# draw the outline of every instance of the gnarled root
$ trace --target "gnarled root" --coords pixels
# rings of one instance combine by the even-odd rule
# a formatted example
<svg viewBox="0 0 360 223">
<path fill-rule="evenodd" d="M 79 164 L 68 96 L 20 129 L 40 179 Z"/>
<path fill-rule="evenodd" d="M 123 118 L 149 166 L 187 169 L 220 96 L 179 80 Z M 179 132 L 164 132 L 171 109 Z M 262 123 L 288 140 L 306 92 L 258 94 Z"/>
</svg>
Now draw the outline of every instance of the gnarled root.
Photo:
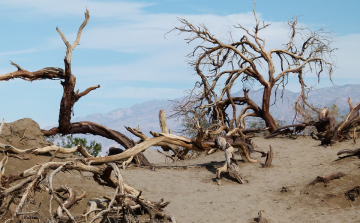
<svg viewBox="0 0 360 223">
<path fill-rule="evenodd" d="M 270 149 L 266 156 L 266 160 L 264 166 L 263 165 L 264 169 L 266 167 L 270 167 L 272 163 L 273 155 L 273 151 L 271 145 L 269 145 Z"/>
<path fill-rule="evenodd" d="M 217 169 L 216 178 L 219 185 L 221 185 L 221 173 L 224 172 L 228 172 L 230 176 L 237 180 L 240 184 L 241 184 L 245 183 L 240 174 L 240 169 L 237 162 L 233 157 L 234 157 L 234 149 L 228 142 L 226 145 L 225 154 L 225 158 L 226 160 L 224 166 L 221 167 Z"/>
<path fill-rule="evenodd" d="M 245 146 L 241 144 L 240 146 L 239 144 L 239 152 L 242 158 L 245 162 L 256 163 L 260 162 L 257 160 L 255 160 L 251 158 L 248 150 Z"/>
</svg>

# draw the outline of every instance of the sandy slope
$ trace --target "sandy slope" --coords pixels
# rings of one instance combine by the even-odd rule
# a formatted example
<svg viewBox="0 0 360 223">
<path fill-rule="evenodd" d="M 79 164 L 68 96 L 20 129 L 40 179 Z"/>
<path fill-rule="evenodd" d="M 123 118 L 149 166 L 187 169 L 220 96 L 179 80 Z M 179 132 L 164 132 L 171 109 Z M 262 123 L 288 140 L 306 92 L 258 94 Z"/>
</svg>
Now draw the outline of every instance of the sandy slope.
<svg viewBox="0 0 360 223">
<path fill-rule="evenodd" d="M 268 151 L 270 143 L 274 150 L 273 166 L 269 168 L 262 168 L 261 164 L 265 159 L 254 153 L 253 158 L 261 160 L 261 163 L 246 163 L 240 162 L 241 173 L 248 183 L 241 185 L 224 175 L 221 186 L 217 185 L 215 178 L 216 168 L 224 162 L 224 153 L 220 152 L 207 156 L 201 156 L 196 159 L 169 164 L 164 162 L 165 158 L 154 150 L 148 149 L 144 154 L 155 164 L 154 168 L 131 167 L 122 171 L 125 182 L 137 189 L 143 191 L 143 196 L 152 201 L 158 201 L 162 198 L 171 202 L 165 209 L 166 213 L 174 217 L 179 223 L 202 222 L 253 222 L 259 210 L 265 210 L 264 216 L 271 222 L 360 222 L 360 197 L 353 202 L 345 199 L 344 192 L 356 186 L 360 186 L 359 157 L 349 157 L 339 160 L 336 154 L 339 150 L 356 148 L 351 141 L 338 143 L 330 147 L 319 146 L 319 142 L 307 137 L 300 137 L 295 140 L 287 138 L 265 139 L 259 137 L 253 139 L 259 150 Z M 91 198 L 114 194 L 114 189 L 100 186 L 95 183 L 90 174 L 81 175 L 76 171 L 58 173 L 55 178 L 55 186 L 66 185 L 75 189 L 77 193 L 87 192 L 86 198 L 70 209 L 75 216 L 81 215 L 86 208 L 87 203 Z M 43 163 L 49 160 L 50 156 L 42 156 L 26 155 L 32 159 L 24 161 L 10 157 L 5 169 L 5 175 L 28 169 L 38 163 Z M 329 174 L 340 170 L 345 173 L 345 177 L 332 181 L 327 188 L 321 183 L 314 186 L 306 186 L 317 177 Z M 19 146 L 25 146 L 26 142 L 33 143 L 35 135 L 29 135 L 34 131 L 27 127 L 27 131 L 13 129 L 8 133 L 20 137 Z M 49 207 L 49 196 L 43 192 L 40 197 L 36 198 L 36 205 L 41 202 L 40 212 L 48 213 Z M 14 139 L 5 132 L 0 141 L 7 144 Z M 53 161 L 63 161 L 66 156 L 59 154 Z M 287 192 L 281 192 L 283 187 L 287 188 Z M 240 161 L 242 157 L 236 156 Z"/>
<path fill-rule="evenodd" d="M 266 140 L 262 138 L 255 138 L 254 141 L 258 148 L 267 151 L 270 143 L 274 150 L 273 168 L 262 168 L 260 164 L 241 163 L 241 171 L 244 177 L 250 183 L 241 185 L 229 179 L 224 179 L 222 185 L 218 186 L 214 180 L 215 174 L 215 169 L 211 167 L 190 168 L 186 170 L 182 168 L 160 169 L 153 171 L 141 168 L 131 168 L 123 172 L 125 180 L 130 184 L 143 191 L 148 198 L 155 199 L 164 198 L 172 203 L 165 209 L 181 223 L 193 222 L 253 222 L 259 210 L 265 210 L 264 216 L 271 222 L 360 222 L 360 199 L 354 202 L 349 201 L 345 199 L 344 192 L 360 184 L 359 163 L 357 156 L 339 160 L 336 154 L 340 149 L 355 148 L 350 141 L 339 143 L 331 147 L 319 146 L 319 142 L 307 137 L 299 137 L 298 139 L 280 138 Z M 332 182 L 326 188 L 322 183 L 314 186 L 306 186 L 318 176 L 326 175 L 336 171 L 343 171 L 347 176 Z M 215 154 L 189 161 L 179 162 L 172 165 L 178 167 L 191 164 L 207 164 L 224 160 L 223 153 L 219 152 Z M 288 188 L 288 192 L 281 192 L 283 186 Z M 264 160 L 255 154 L 253 157 Z"/>
</svg>

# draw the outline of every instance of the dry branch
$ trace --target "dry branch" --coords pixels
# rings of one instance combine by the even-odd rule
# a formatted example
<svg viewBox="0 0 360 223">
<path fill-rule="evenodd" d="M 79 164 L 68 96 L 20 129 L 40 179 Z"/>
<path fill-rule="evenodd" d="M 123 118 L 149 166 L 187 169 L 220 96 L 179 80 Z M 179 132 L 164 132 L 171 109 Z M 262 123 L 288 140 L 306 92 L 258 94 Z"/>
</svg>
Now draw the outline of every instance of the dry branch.
<svg viewBox="0 0 360 223">
<path fill-rule="evenodd" d="M 0 127 L 0 136 L 1 136 L 4 125 L 5 121 L 5 120 L 3 117 Z"/>
<path fill-rule="evenodd" d="M 242 158 L 245 162 L 252 163 L 257 163 L 260 161 L 256 160 L 255 160 L 251 158 L 248 150 L 245 146 L 246 145 L 241 144 L 239 147 L 239 152 Z"/>
<path fill-rule="evenodd" d="M 360 148 L 356 148 L 358 149 L 352 149 L 354 150 L 349 149 L 345 149 L 338 152 L 337 154 L 338 156 L 346 154 L 347 155 L 351 156 L 355 156 L 360 155 Z"/>
<path fill-rule="evenodd" d="M 71 148 L 64 148 L 54 145 L 48 146 L 41 148 L 36 148 L 28 149 L 22 150 L 24 149 L 19 149 L 11 145 L 7 145 L 0 143 L 0 149 L 5 152 L 13 153 L 18 154 L 25 154 L 32 153 L 37 155 L 52 152 L 54 152 L 66 154 L 71 154 L 75 152 L 78 152 L 82 154 L 85 158 L 92 157 L 83 147 L 84 146 L 79 145 L 75 147 Z"/>
<path fill-rule="evenodd" d="M 8 161 L 8 157 L 6 154 L 2 160 L 1 159 L 0 166 L 0 186 L 3 186 L 1 185 L 2 181 L 2 176 L 4 175 L 5 171 L 5 166 Z"/>
<path fill-rule="evenodd" d="M 240 184 L 246 183 L 245 182 L 241 176 L 240 173 L 240 169 L 238 165 L 236 160 L 234 158 L 234 148 L 228 143 L 226 143 L 226 148 L 224 149 L 225 155 L 225 165 L 217 169 L 216 174 L 216 178 L 219 185 L 221 185 L 221 173 L 226 172 L 224 173 L 228 172 L 230 176 L 237 180 Z"/>
<path fill-rule="evenodd" d="M 15 211 L 8 220 L 13 220 L 18 216 L 23 215 L 26 217 L 32 217 L 38 213 L 35 211 L 22 211 L 24 207 L 29 202 L 29 198 L 38 193 L 48 192 L 51 196 L 50 201 L 50 210 L 48 219 L 54 219 L 51 209 L 51 201 L 55 200 L 59 205 L 56 212 L 57 219 L 61 221 L 69 221 L 76 222 L 82 218 L 86 218 L 93 223 L 96 219 L 105 217 L 110 213 L 118 213 L 120 217 L 125 209 L 126 210 L 127 205 L 131 204 L 131 209 L 136 209 L 141 206 L 146 210 L 152 219 L 164 219 L 171 223 L 171 217 L 165 214 L 162 209 L 170 202 L 150 202 L 143 197 L 140 192 L 128 185 L 124 184 L 119 168 L 113 163 L 96 167 L 92 166 L 86 165 L 78 161 L 67 161 L 65 162 L 50 162 L 42 164 L 38 164 L 33 167 L 18 174 L 18 178 L 12 178 L 11 187 L 2 181 L 7 188 L 0 189 L 0 200 L 2 207 L 10 206 L 6 202 L 10 198 L 21 194 L 21 200 L 16 206 Z M 111 201 L 104 209 L 97 205 L 89 210 L 87 214 L 77 217 L 71 213 L 71 206 L 84 197 L 86 193 L 85 192 L 78 196 L 72 188 L 67 186 L 62 186 L 55 190 L 53 184 L 55 174 L 63 170 L 76 170 L 80 171 L 91 172 L 95 175 L 101 176 L 105 181 L 112 182 L 112 185 L 117 188 Z M 62 191 L 70 195 L 63 201 L 59 195 Z M 48 188 L 41 180 L 48 178 Z M 45 187 L 46 190 L 38 190 Z M 63 214 L 65 210 L 67 217 Z M 110 175 L 113 170 L 114 175 Z M 25 179 L 21 180 L 22 175 Z M 121 201 L 125 198 L 124 203 Z"/>
<path fill-rule="evenodd" d="M 346 175 L 342 172 L 337 172 L 324 176 L 319 176 L 313 181 L 308 185 L 314 185 L 318 183 L 324 183 L 325 188 L 330 182 L 331 181 L 335 179 L 338 179 Z"/>
<path fill-rule="evenodd" d="M 226 125 L 230 131 L 235 128 L 245 128 L 244 117 L 253 116 L 262 118 L 271 133 L 279 128 L 270 113 L 271 97 L 273 90 L 277 91 L 281 87 L 285 89 L 289 75 L 294 74 L 298 76 L 301 87 L 301 95 L 297 103 L 303 100 L 306 105 L 305 93 L 307 88 L 303 78 L 305 73 L 310 70 L 320 78 L 321 73 L 326 70 L 331 78 L 333 64 L 331 60 L 331 56 L 334 50 L 331 46 L 332 41 L 331 34 L 320 30 L 315 32 L 300 27 L 296 17 L 288 22 L 287 26 L 291 34 L 281 50 L 276 48 L 266 51 L 265 40 L 260 37 L 262 30 L 266 29 L 270 24 L 262 23 L 258 20 L 254 11 L 255 26 L 252 30 L 244 28 L 240 23 L 235 28 L 245 31 L 245 35 L 233 39 L 231 32 L 228 41 L 223 41 L 212 34 L 208 28 L 202 24 L 197 26 L 192 24 L 185 19 L 178 19 L 182 26 L 172 29 L 188 35 L 185 39 L 187 43 L 197 42 L 201 44 L 195 46 L 193 52 L 189 53 L 188 57 L 193 58 L 189 63 L 195 70 L 199 78 L 184 104 L 180 102 L 175 109 L 178 116 L 191 116 L 196 113 L 210 118 L 211 124 L 218 126 Z M 256 82 L 262 86 L 262 100 L 259 105 L 248 96 L 249 88 Z M 244 93 L 243 97 L 235 97 L 230 94 L 238 83 L 242 85 Z M 232 115 L 227 112 L 228 108 L 232 108 Z M 239 106 L 243 106 L 240 113 L 238 112 Z M 264 73 L 261 68 L 266 68 Z M 219 91 L 217 86 L 222 86 Z"/>
<path fill-rule="evenodd" d="M 269 145 L 270 149 L 266 156 L 266 160 L 264 166 L 262 167 L 270 167 L 272 163 L 273 155 L 273 151 L 271 145 Z"/>
<path fill-rule="evenodd" d="M 124 151 L 124 152 L 117 155 L 105 157 L 93 157 L 87 158 L 86 157 L 85 162 L 89 164 L 99 164 L 112 162 L 121 160 L 129 158 L 145 150 L 149 147 L 154 145 L 164 140 L 166 138 L 161 136 L 160 137 L 156 137 L 148 139 L 141 143 L 136 145 L 133 147 Z"/>
</svg>

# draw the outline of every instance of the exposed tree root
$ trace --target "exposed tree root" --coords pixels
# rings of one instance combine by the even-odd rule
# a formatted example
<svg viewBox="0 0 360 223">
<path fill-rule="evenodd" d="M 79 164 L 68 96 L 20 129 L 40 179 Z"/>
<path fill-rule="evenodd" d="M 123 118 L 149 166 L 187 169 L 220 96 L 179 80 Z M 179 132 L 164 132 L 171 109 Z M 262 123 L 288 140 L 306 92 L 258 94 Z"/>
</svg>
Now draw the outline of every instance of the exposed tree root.
<svg viewBox="0 0 360 223">
<path fill-rule="evenodd" d="M 20 202 L 16 203 L 15 211 L 5 219 L 9 222 L 17 219 L 36 218 L 43 222 L 52 219 L 51 222 L 76 222 L 85 220 L 89 222 L 101 222 L 107 219 L 122 219 L 125 221 L 130 218 L 137 219 L 137 222 L 143 222 L 136 218 L 137 214 L 134 211 L 140 208 L 150 216 L 150 221 L 163 222 L 175 222 L 174 218 L 164 213 L 163 209 L 170 203 L 162 200 L 159 202 L 151 202 L 145 199 L 140 192 L 124 183 L 118 166 L 114 163 L 110 163 L 95 167 L 86 165 L 79 161 L 67 161 L 65 162 L 50 162 L 37 165 L 21 173 L 4 178 L 1 182 L 3 186 L 0 190 L 0 195 L 1 213 L 4 214 L 8 211 L 9 204 L 14 203 L 14 197 L 21 196 Z M 97 183 L 115 188 L 114 194 L 108 203 L 96 198 L 92 199 L 84 215 L 78 216 L 71 213 L 71 207 L 85 197 L 86 191 L 78 196 L 72 188 L 67 186 L 61 186 L 54 190 L 54 179 L 56 174 L 65 170 L 76 170 L 94 173 L 94 179 L 98 179 Z M 24 209 L 35 195 L 45 193 L 50 194 L 49 209 L 48 214 L 39 214 L 38 210 L 34 210 Z M 55 200 L 59 206 L 54 213 L 52 209 L 52 200 Z M 69 194 L 67 198 L 62 198 L 59 193 L 65 193 Z M 5 161 L 3 158 L 3 162 L 5 167 Z"/>
<path fill-rule="evenodd" d="M 272 163 L 273 155 L 273 151 L 271 145 L 270 146 L 269 145 L 270 149 L 266 156 L 266 160 L 264 166 L 262 167 L 270 167 Z"/>
<path fill-rule="evenodd" d="M 225 158 L 226 160 L 224 166 L 221 167 L 217 169 L 216 176 L 217 181 L 220 186 L 221 184 L 221 173 L 226 172 L 224 173 L 228 172 L 231 177 L 235 179 L 241 184 L 245 183 L 246 182 L 242 177 L 240 174 L 240 169 L 237 162 L 234 158 L 234 148 L 227 143 L 226 145 L 226 149 L 224 150 L 225 154 Z"/>
<path fill-rule="evenodd" d="M 355 156 L 360 155 L 360 148 L 356 149 L 352 149 L 354 150 L 346 149 L 342 150 L 337 153 L 338 156 L 346 154 L 347 155 L 351 156 Z"/>
<path fill-rule="evenodd" d="M 338 179 L 346 175 L 342 172 L 337 172 L 324 176 L 319 176 L 313 181 L 308 185 L 314 185 L 318 183 L 324 183 L 325 188 L 330 182 L 331 181 L 335 179 Z"/>
</svg>

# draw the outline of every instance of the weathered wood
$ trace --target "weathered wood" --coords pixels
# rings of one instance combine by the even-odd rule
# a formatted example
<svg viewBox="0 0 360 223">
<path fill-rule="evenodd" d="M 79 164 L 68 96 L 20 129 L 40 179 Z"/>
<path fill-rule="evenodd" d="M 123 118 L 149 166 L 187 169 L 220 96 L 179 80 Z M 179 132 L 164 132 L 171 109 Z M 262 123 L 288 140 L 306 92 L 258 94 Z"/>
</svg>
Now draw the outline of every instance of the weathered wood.
<svg viewBox="0 0 360 223">
<path fill-rule="evenodd" d="M 242 144 L 237 148 L 239 148 L 239 152 L 242 158 L 245 162 L 252 163 L 257 163 L 260 161 L 251 158 L 249 152 L 249 150 L 244 146 L 246 145 Z"/>
<path fill-rule="evenodd" d="M 168 134 L 169 133 L 167 127 L 165 112 L 164 108 L 163 110 L 162 108 L 159 112 L 159 121 L 161 132 L 164 133 Z"/>
<path fill-rule="evenodd" d="M 1 136 L 4 125 L 5 121 L 4 117 L 2 120 L 1 126 L 0 124 L 0 136 Z"/>
<path fill-rule="evenodd" d="M 189 43 L 197 43 L 189 56 L 194 59 L 188 62 L 194 69 L 199 78 L 184 104 L 180 102 L 176 109 L 178 114 L 189 116 L 196 112 L 202 115 L 208 115 L 213 125 L 227 125 L 230 131 L 237 127 L 245 128 L 244 117 L 255 116 L 263 119 L 270 132 L 278 129 L 277 123 L 270 113 L 270 107 L 273 102 L 272 93 L 287 84 L 286 77 L 290 74 L 297 75 L 301 86 L 301 100 L 306 101 L 305 93 L 307 88 L 302 75 L 306 68 L 319 67 L 315 74 L 319 77 L 325 66 L 329 69 L 330 77 L 332 72 L 333 62 L 326 56 L 332 54 L 333 50 L 330 46 L 331 41 L 325 33 L 313 32 L 300 42 L 294 40 L 302 37 L 303 33 L 298 31 L 297 17 L 287 23 L 291 34 L 283 49 L 276 49 L 266 50 L 265 41 L 259 37 L 259 31 L 265 29 L 271 24 L 266 24 L 258 20 L 254 10 L 255 25 L 252 30 L 244 28 L 240 23 L 235 27 L 248 34 L 234 42 L 226 43 L 217 37 L 204 25 L 194 25 L 185 19 L 179 19 L 183 26 L 173 29 L 189 36 L 185 39 Z M 259 103 L 249 98 L 247 87 L 255 82 L 261 86 L 262 99 Z M 240 79 L 244 83 L 243 87 L 244 97 L 235 97 L 231 94 L 235 85 Z M 266 74 L 261 72 L 260 68 L 264 64 L 268 68 Z M 226 110 L 231 108 L 231 114 Z M 256 62 L 262 60 L 261 65 Z M 241 112 L 237 112 L 240 106 Z"/>
<path fill-rule="evenodd" d="M 352 156 L 360 155 L 360 148 L 356 148 L 358 149 L 352 149 L 354 150 L 349 149 L 345 149 L 338 152 L 337 155 L 339 156 L 344 154 Z"/>
<path fill-rule="evenodd" d="M 4 175 L 5 171 L 5 166 L 8 161 L 8 157 L 9 156 L 5 155 L 4 156 L 0 163 L 0 186 L 3 186 L 1 185 L 2 183 L 2 176 Z"/>
<path fill-rule="evenodd" d="M 0 150 L 7 152 L 18 154 L 25 154 L 32 153 L 37 155 L 39 154 L 43 154 L 56 151 L 56 152 L 66 154 L 71 154 L 77 152 L 81 153 L 84 157 L 88 158 L 89 157 L 93 157 L 82 147 L 84 146 L 79 145 L 72 148 L 64 148 L 54 145 L 38 148 L 24 149 L 26 150 L 19 149 L 11 145 L 7 145 L 0 143 Z"/>
<path fill-rule="evenodd" d="M 270 167 L 272 163 L 273 157 L 273 151 L 271 145 L 269 145 L 270 149 L 268 153 L 267 154 L 265 163 L 263 167 L 266 168 L 266 167 Z"/>
<path fill-rule="evenodd" d="M 258 218 L 257 216 L 256 222 L 263 223 L 267 223 L 268 222 L 266 218 L 263 217 L 263 213 L 266 212 L 264 210 L 260 210 L 258 213 Z"/>
<path fill-rule="evenodd" d="M 141 143 L 136 145 L 132 148 L 128 149 L 121 153 L 116 155 L 105 157 L 93 157 L 87 158 L 86 157 L 85 162 L 89 164 L 99 164 L 112 162 L 127 159 L 145 150 L 151 146 L 155 145 L 155 144 L 160 142 L 166 138 L 161 136 L 160 137 L 156 137 L 148 139 Z"/>
<path fill-rule="evenodd" d="M 99 135 L 106 138 L 111 139 L 117 142 L 121 145 L 126 149 L 130 148 L 134 146 L 134 142 L 123 134 L 115 130 L 110 129 L 105 126 L 96 123 L 85 121 L 81 121 L 83 122 L 78 122 L 72 123 L 72 134 L 78 134 L 76 133 L 84 134 L 89 133 L 95 135 Z"/>
<path fill-rule="evenodd" d="M 307 123 L 302 123 L 300 124 L 296 124 L 284 126 L 272 132 L 268 135 L 264 137 L 266 138 L 272 138 L 279 135 L 294 134 L 302 132 L 308 125 Z"/>
<path fill-rule="evenodd" d="M 324 183 L 325 188 L 330 182 L 331 181 L 335 179 L 338 179 L 346 175 L 342 172 L 337 172 L 324 176 L 319 176 L 313 181 L 308 185 L 314 185 L 318 183 Z"/>
<path fill-rule="evenodd" d="M 41 216 L 54 220 L 50 202 L 54 199 L 59 205 L 56 211 L 58 220 L 63 221 L 70 221 L 75 222 L 84 220 L 87 218 L 90 222 L 94 222 L 100 217 L 111 211 L 114 212 L 124 210 L 124 205 L 132 209 L 141 207 L 149 214 L 151 219 L 164 219 L 170 222 L 175 222 L 174 218 L 167 215 L 161 210 L 170 202 L 159 201 L 161 202 L 150 202 L 143 197 L 139 191 L 124 183 L 118 167 L 113 163 L 97 167 L 85 165 L 76 161 L 68 161 L 66 162 L 50 162 L 36 165 L 18 175 L 25 175 L 28 177 L 19 183 L 19 178 L 13 182 L 11 187 L 0 190 L 0 202 L 7 201 L 1 207 L 8 207 L 7 199 L 12 196 L 17 196 L 22 195 L 20 202 L 16 204 L 14 213 L 7 220 L 11 221 L 16 219 L 17 216 L 24 215 L 27 217 L 32 217 L 36 215 L 36 211 L 32 212 L 26 212 L 22 211 L 23 207 L 29 202 L 27 198 L 31 195 L 38 193 L 48 192 L 51 196 L 50 200 L 49 211 L 50 216 Z M 70 170 L 89 171 L 97 175 L 107 176 L 108 180 L 117 188 L 108 205 L 104 205 L 103 208 L 97 206 L 83 216 L 85 219 L 74 216 L 70 211 L 70 207 L 85 196 L 85 192 L 78 197 L 73 189 L 65 186 L 55 189 L 53 187 L 54 176 L 61 170 Z M 67 192 L 69 195 L 64 202 L 57 194 L 61 192 Z M 48 184 L 39 184 L 39 179 L 48 179 Z M 105 167 L 110 165 L 110 172 Z M 117 200 L 117 207 L 113 207 Z M 65 210 L 66 214 L 62 214 Z M 124 203 L 121 202 L 125 199 Z M 111 173 L 113 170 L 114 174 Z"/>
<path fill-rule="evenodd" d="M 71 123 L 72 126 L 71 131 L 72 134 L 85 134 L 87 133 L 95 135 L 99 135 L 106 138 L 111 139 L 117 142 L 121 145 L 126 149 L 132 148 L 135 144 L 135 142 L 134 141 L 123 134 L 115 130 L 110 129 L 105 126 L 96 123 L 85 121 L 81 121 L 83 122 L 79 122 Z M 137 164 L 144 165 L 150 165 L 150 163 L 142 153 L 140 153 L 135 155 L 135 159 Z M 42 130 L 45 136 L 60 133 L 60 130 L 56 127 L 53 128 L 49 130 Z"/>
<path fill-rule="evenodd" d="M 217 168 L 216 177 L 218 184 L 221 185 L 221 173 L 226 172 L 228 172 L 230 176 L 237 180 L 240 184 L 246 183 L 245 182 L 240 174 L 240 169 L 235 159 L 233 159 L 234 155 L 234 148 L 228 143 L 227 142 L 226 147 L 224 150 L 225 154 L 225 163 L 223 167 Z"/>
</svg>

